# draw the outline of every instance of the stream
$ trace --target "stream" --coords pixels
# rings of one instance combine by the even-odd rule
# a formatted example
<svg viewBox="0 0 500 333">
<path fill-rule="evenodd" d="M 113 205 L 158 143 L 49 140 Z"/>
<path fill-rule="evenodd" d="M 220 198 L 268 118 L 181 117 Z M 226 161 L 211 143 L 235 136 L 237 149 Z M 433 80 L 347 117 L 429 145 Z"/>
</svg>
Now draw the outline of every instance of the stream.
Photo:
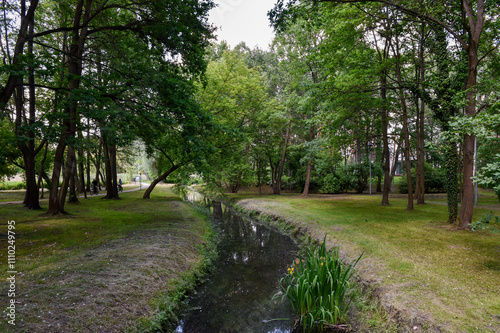
<svg viewBox="0 0 500 333">
<path fill-rule="evenodd" d="M 281 301 L 281 296 L 272 301 L 272 296 L 279 291 L 279 280 L 297 255 L 298 248 L 295 242 L 289 237 L 248 217 L 242 216 L 220 202 L 209 200 L 197 192 L 189 191 L 185 197 L 190 203 L 203 205 L 210 209 L 213 216 L 213 222 L 218 235 L 218 257 L 213 270 L 206 281 L 199 285 L 188 300 L 188 311 L 182 315 L 179 325 L 175 331 L 179 333 L 222 333 L 251 332 L 278 333 L 293 332 L 293 312 L 287 300 Z"/>
</svg>

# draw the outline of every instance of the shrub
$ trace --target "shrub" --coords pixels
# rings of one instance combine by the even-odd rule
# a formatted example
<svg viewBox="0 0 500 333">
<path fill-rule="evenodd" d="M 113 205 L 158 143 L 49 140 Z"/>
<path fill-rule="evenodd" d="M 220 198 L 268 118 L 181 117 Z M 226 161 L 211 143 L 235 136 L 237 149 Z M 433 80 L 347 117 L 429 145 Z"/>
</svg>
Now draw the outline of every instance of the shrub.
<svg viewBox="0 0 500 333">
<path fill-rule="evenodd" d="M 369 163 L 355 163 L 348 166 L 348 171 L 352 176 L 351 181 L 350 188 L 356 191 L 356 193 L 361 193 L 367 188 L 369 181 L 369 170 L 370 166 Z"/>
<path fill-rule="evenodd" d="M 483 230 L 490 230 L 495 233 L 498 233 L 500 230 L 500 216 L 497 216 L 492 212 L 481 215 L 483 216 L 478 220 L 469 225 L 472 231 L 475 231 L 480 229 Z"/>
<path fill-rule="evenodd" d="M 0 190 L 19 190 L 26 189 L 26 183 L 23 181 L 10 181 L 6 182 L 0 183 Z"/>
<path fill-rule="evenodd" d="M 340 176 L 336 174 L 330 173 L 332 174 L 328 174 L 321 179 L 321 186 L 319 190 L 320 193 L 329 194 L 335 194 L 342 193 L 345 188 L 344 183 Z"/>
<path fill-rule="evenodd" d="M 307 250 L 303 260 L 297 259 L 280 280 L 281 293 L 276 294 L 275 297 L 283 293 L 282 300 L 286 297 L 290 301 L 295 314 L 298 318 L 297 325 L 302 326 L 302 331 L 311 330 L 317 327 L 321 332 L 331 325 L 339 324 L 344 320 L 351 300 L 348 293 L 351 289 L 351 279 L 355 272 L 354 268 L 361 256 L 353 264 L 346 264 L 339 257 L 339 247 L 326 251 L 325 239 L 321 245 L 314 246 Z"/>
<path fill-rule="evenodd" d="M 495 154 L 495 161 L 487 164 L 480 169 L 478 174 L 475 180 L 478 184 L 487 188 L 490 188 L 494 190 L 500 203 L 500 154 Z"/>
<path fill-rule="evenodd" d="M 446 192 L 446 181 L 445 174 L 444 170 L 432 166 L 426 163 L 424 167 L 425 183 L 425 193 L 442 193 Z M 399 188 L 400 194 L 408 194 L 408 183 L 406 173 L 404 173 Z M 414 189 L 415 191 L 416 172 L 414 168 L 412 168 L 412 180 Z"/>
</svg>

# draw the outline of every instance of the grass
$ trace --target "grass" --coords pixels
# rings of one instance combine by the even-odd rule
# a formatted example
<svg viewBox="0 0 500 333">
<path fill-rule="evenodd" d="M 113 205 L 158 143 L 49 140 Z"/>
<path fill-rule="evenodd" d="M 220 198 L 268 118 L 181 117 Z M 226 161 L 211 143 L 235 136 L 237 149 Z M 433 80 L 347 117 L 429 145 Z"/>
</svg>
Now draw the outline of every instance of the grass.
<svg viewBox="0 0 500 333">
<path fill-rule="evenodd" d="M 415 207 L 415 211 L 406 211 L 406 199 L 398 197 L 391 198 L 391 207 L 380 207 L 381 197 L 376 195 L 313 195 L 306 199 L 293 193 L 280 196 L 256 196 L 249 193 L 229 196 L 245 209 L 281 218 L 319 241 L 327 234 L 331 245 L 338 243 L 348 259 L 353 259 L 363 253 L 363 259 L 357 264 L 361 279 L 369 282 L 372 290 L 377 290 L 378 297 L 390 319 L 398 317 L 406 318 L 406 324 L 411 330 L 457 332 L 500 332 L 500 235 L 486 231 L 476 232 L 456 230 L 446 223 L 447 215 L 446 205 L 430 204 Z M 500 206 L 487 200 L 485 205 L 475 211 L 475 218 L 494 208 L 499 214 Z"/>
<path fill-rule="evenodd" d="M 23 201 L 25 196 L 25 191 L 24 189 L 21 189 L 17 190 L 0 190 L 0 203 L 13 202 Z M 139 187 L 139 185 L 134 185 L 133 183 L 131 184 L 127 184 L 123 185 L 124 191 Z M 47 189 L 44 189 L 44 199 L 40 199 L 41 202 L 45 201 L 49 198 L 49 193 Z M 106 192 L 103 190 L 99 192 L 102 194 Z M 83 197 L 83 194 L 78 195 L 82 197 Z M 88 192 L 86 196 L 90 196 Z M 144 183 L 143 186 L 144 188 Z"/>
<path fill-rule="evenodd" d="M 143 200 L 141 191 L 123 193 L 120 200 L 102 200 L 100 196 L 80 200 L 81 204 L 65 206 L 71 215 L 47 216 L 43 212 L 27 210 L 18 205 L 1 205 L 0 243 L 0 258 L 5 259 L 7 255 L 7 221 L 15 219 L 16 251 L 16 298 L 17 305 L 15 330 L 2 319 L 0 323 L 0 332 L 23 331 L 82 332 L 137 330 L 165 324 L 162 320 L 172 319 L 172 310 L 186 288 L 190 287 L 202 273 L 207 263 L 208 253 L 205 249 L 211 244 L 211 231 L 206 218 L 182 201 L 165 186 L 155 188 L 151 200 Z M 0 304 L 8 305 L 7 284 L 2 284 L 0 291 Z M 0 266 L 3 277 L 9 269 L 3 259 Z"/>
</svg>

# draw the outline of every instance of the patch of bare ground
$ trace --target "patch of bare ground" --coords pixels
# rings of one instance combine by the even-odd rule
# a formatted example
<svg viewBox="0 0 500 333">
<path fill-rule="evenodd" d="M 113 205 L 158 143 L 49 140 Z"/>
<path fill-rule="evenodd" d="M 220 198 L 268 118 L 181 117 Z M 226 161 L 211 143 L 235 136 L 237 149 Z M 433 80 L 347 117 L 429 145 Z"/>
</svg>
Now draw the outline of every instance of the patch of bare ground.
<svg viewBox="0 0 500 333">
<path fill-rule="evenodd" d="M 17 327 L 18 331 L 40 332 L 120 332 L 135 325 L 137 318 L 153 315 L 155 310 L 151 305 L 151 300 L 160 293 L 168 293 L 168 287 L 179 274 L 199 262 L 200 258 L 197 254 L 196 243 L 188 230 L 174 224 L 167 229 L 137 231 L 123 238 L 110 241 L 101 246 L 88 250 L 80 251 L 57 262 L 44 272 L 31 276 L 25 276 L 21 279 L 19 287 L 21 293 L 17 299 L 19 305 Z"/>
</svg>

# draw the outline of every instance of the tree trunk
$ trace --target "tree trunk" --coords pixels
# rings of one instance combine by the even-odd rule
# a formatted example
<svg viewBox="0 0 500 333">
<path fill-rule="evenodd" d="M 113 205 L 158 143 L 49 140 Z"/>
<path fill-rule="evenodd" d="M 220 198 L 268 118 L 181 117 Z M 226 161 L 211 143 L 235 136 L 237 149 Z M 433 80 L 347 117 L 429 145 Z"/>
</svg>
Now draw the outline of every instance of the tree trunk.
<svg viewBox="0 0 500 333">
<path fill-rule="evenodd" d="M 67 152 L 66 161 L 63 173 L 63 178 L 60 189 L 58 195 L 59 206 L 62 212 L 64 212 L 64 208 L 69 187 L 73 173 L 73 168 L 75 161 L 75 154 L 73 146 L 68 146 Z"/>
<path fill-rule="evenodd" d="M 384 182 L 382 200 L 381 205 L 384 206 L 390 205 L 389 200 L 389 193 L 391 184 L 390 169 L 390 161 L 388 135 L 388 129 L 389 125 L 387 105 L 387 73 L 384 71 L 381 76 L 380 95 L 381 93 L 382 103 L 381 115 L 382 125 L 383 154 L 384 164 Z"/>
<path fill-rule="evenodd" d="M 158 183 L 164 180 L 173 172 L 180 167 L 176 165 L 172 165 L 172 167 L 159 177 L 157 179 L 153 180 L 149 187 L 148 188 L 145 192 L 143 196 L 143 199 L 149 199 L 150 197 L 150 195 L 153 190 Z"/>
<path fill-rule="evenodd" d="M 281 193 L 281 182 L 284 166 L 286 159 L 286 153 L 289 137 L 290 127 L 287 127 L 283 149 L 281 159 L 277 166 L 276 165 L 274 179 L 272 186 L 273 188 L 273 194 L 280 195 Z"/>
<path fill-rule="evenodd" d="M 410 146 L 410 139 L 408 125 L 408 119 L 406 103 L 406 99 L 404 94 L 402 78 L 400 60 L 399 45 L 399 41 L 397 31 L 396 34 L 396 72 L 397 80 L 399 85 L 399 89 L 402 112 L 403 131 L 404 137 L 404 150 L 406 170 L 408 186 L 408 197 L 407 210 L 414 210 L 413 199 L 413 186 L 411 174 Z"/>
<path fill-rule="evenodd" d="M 66 166 L 64 172 L 63 182 L 59 194 L 57 192 L 64 151 L 66 147 L 67 141 L 75 138 L 78 109 L 78 101 L 72 100 L 70 104 L 65 109 L 64 113 L 67 118 L 65 121 L 62 134 L 56 149 L 56 157 L 54 161 L 54 168 L 49 203 L 48 214 L 55 214 L 64 213 L 64 204 L 71 172 L 74 154 L 73 147 L 69 147 L 67 155 Z M 71 78 L 67 85 L 69 95 L 80 87 L 80 78 L 82 71 L 82 59 L 90 15 L 91 0 L 86 1 L 86 9 L 83 8 L 84 0 L 78 0 L 75 9 L 75 13 L 73 21 L 73 27 L 72 36 L 67 55 L 68 77 Z"/>
<path fill-rule="evenodd" d="M 469 18 L 471 31 L 469 34 L 468 65 L 467 94 L 466 92 L 467 104 L 465 110 L 467 117 L 474 117 L 476 113 L 476 94 L 478 55 L 478 45 L 484 22 L 484 1 L 478 1 L 478 11 L 476 20 L 472 17 Z M 466 134 L 465 133 L 463 145 L 463 193 L 458 226 L 462 229 L 467 229 L 472 222 L 472 218 L 474 205 L 474 185 L 472 180 L 474 167 L 474 152 L 475 136 Z M 464 6 L 469 6 L 469 1 L 464 0 Z"/>
<path fill-rule="evenodd" d="M 71 149 L 73 155 L 72 160 L 73 160 L 71 168 L 70 183 L 70 190 L 69 194 L 68 203 L 79 203 L 79 199 L 78 199 L 76 190 L 77 184 L 77 165 L 76 160 L 75 153 L 74 149 Z"/>
<path fill-rule="evenodd" d="M 84 161 L 84 152 L 82 148 L 78 148 L 78 164 L 79 168 L 80 184 L 79 192 L 84 194 L 85 200 L 87 197 L 87 193 L 85 183 Z"/>
<path fill-rule="evenodd" d="M 36 171 L 35 158 L 39 150 L 43 144 L 35 151 L 35 134 L 32 129 L 36 121 L 34 91 L 34 82 L 33 69 L 30 67 L 29 84 L 29 115 L 26 115 L 24 104 L 24 84 L 22 76 L 16 78 L 17 85 L 15 90 L 13 90 L 15 102 L 15 133 L 18 138 L 17 145 L 22 153 L 23 157 L 26 185 L 26 190 L 23 203 L 26 208 L 40 210 L 38 187 L 36 180 Z M 25 2 L 21 1 L 21 20 L 26 22 L 25 11 Z M 28 48 L 28 53 L 33 53 L 33 43 L 29 41 Z M 29 22 L 29 31 L 33 32 L 33 17 Z M 23 121 L 30 128 L 27 130 L 22 130 Z M 27 142 L 19 139 L 26 136 Z"/>
<path fill-rule="evenodd" d="M 116 149 L 114 145 L 108 145 L 105 141 L 105 136 L 103 136 L 103 146 L 105 161 L 106 185 L 106 194 L 105 199 L 118 199 L 119 197 L 117 188 L 116 165 Z"/>
<path fill-rule="evenodd" d="M 101 189 L 100 184 L 100 169 L 102 150 L 102 139 L 99 140 L 99 145 L 98 152 L 95 158 L 95 162 L 96 172 L 95 179 L 96 179 L 98 184 L 99 190 Z"/>
<path fill-rule="evenodd" d="M 39 0 L 31 0 L 29 8 L 25 16 L 24 14 L 25 10 L 23 9 L 20 22 L 20 27 L 15 46 L 14 53 L 11 65 L 15 67 L 19 64 L 19 60 L 23 53 L 24 46 L 28 38 L 28 29 L 29 25 L 33 22 L 34 18 L 34 14 L 38 4 Z M 17 70 L 13 69 L 7 80 L 7 82 L 3 88 L 0 92 L 0 111 L 3 111 L 12 96 L 13 95 L 19 80 L 19 77 L 17 73 Z M 25 1 L 22 2 L 23 7 L 25 6 Z"/>
<path fill-rule="evenodd" d="M 391 170 L 390 177 L 390 183 L 392 184 L 393 179 L 394 179 L 398 164 L 399 160 L 400 148 L 400 144 L 395 142 L 395 148 L 393 165 Z M 391 188 L 389 188 L 389 191 L 391 191 Z"/>
<path fill-rule="evenodd" d="M 312 167 L 312 158 L 310 153 L 308 160 L 307 166 L 305 183 L 304 188 L 302 195 L 303 196 L 307 197 L 309 194 L 310 183 Z M 314 139 L 314 129 L 312 126 L 310 129 L 310 141 L 311 143 Z"/>
<path fill-rule="evenodd" d="M 310 180 L 311 176 L 312 162 L 311 157 L 309 157 L 307 165 L 306 175 L 304 189 L 302 195 L 303 196 L 307 197 L 309 194 Z"/>
<path fill-rule="evenodd" d="M 66 145 L 65 144 L 65 133 L 60 139 L 55 152 L 51 182 L 49 194 L 49 207 L 47 213 L 52 215 L 65 213 L 63 209 L 60 206 L 58 198 L 59 185 L 59 181 L 62 168 L 63 159 Z"/>
<path fill-rule="evenodd" d="M 36 168 L 35 161 L 36 153 L 34 147 L 34 135 L 32 131 L 25 133 L 21 133 L 21 127 L 22 119 L 25 118 L 24 112 L 23 101 L 24 90 L 22 86 L 22 80 L 19 80 L 20 84 L 17 88 L 17 92 L 15 98 L 16 109 L 15 132 L 18 137 L 26 135 L 29 139 L 28 143 L 18 140 L 16 144 L 22 153 L 23 157 L 25 175 L 26 185 L 26 191 L 23 203 L 25 207 L 36 210 L 40 209 L 38 188 L 36 180 Z"/>
<path fill-rule="evenodd" d="M 42 159 L 40 163 L 40 166 L 38 176 L 38 182 L 37 186 L 40 190 L 41 189 L 40 199 L 43 199 L 44 197 L 43 177 L 44 173 L 44 165 L 47 157 L 48 147 L 48 142 L 46 142 L 45 145 L 44 154 Z"/>
<path fill-rule="evenodd" d="M 459 166 L 459 158 L 457 150 L 457 144 L 454 142 L 446 142 L 444 148 L 444 156 L 445 164 L 444 166 L 446 178 L 447 204 L 449 216 L 448 217 L 448 221 L 451 225 L 457 221 L 458 213 L 458 202 L 459 198 L 460 187 L 458 183 L 457 171 Z"/>
<path fill-rule="evenodd" d="M 87 145 L 86 154 L 86 167 L 87 165 L 86 172 L 87 177 L 86 192 L 90 193 L 91 179 L 90 171 L 91 163 L 91 154 L 90 149 Z M 90 120 L 88 120 L 87 139 L 91 138 L 90 137 Z"/>
<path fill-rule="evenodd" d="M 420 110 L 417 109 L 418 114 L 417 115 L 417 167 L 416 165 L 418 182 L 417 189 L 417 205 L 425 204 L 425 127 L 425 101 L 420 97 Z M 419 78 L 422 92 L 425 88 L 424 80 L 425 82 L 425 69 L 424 54 L 425 32 L 425 24 L 422 22 L 420 31 L 419 52 L 418 56 L 419 64 Z"/>
</svg>

